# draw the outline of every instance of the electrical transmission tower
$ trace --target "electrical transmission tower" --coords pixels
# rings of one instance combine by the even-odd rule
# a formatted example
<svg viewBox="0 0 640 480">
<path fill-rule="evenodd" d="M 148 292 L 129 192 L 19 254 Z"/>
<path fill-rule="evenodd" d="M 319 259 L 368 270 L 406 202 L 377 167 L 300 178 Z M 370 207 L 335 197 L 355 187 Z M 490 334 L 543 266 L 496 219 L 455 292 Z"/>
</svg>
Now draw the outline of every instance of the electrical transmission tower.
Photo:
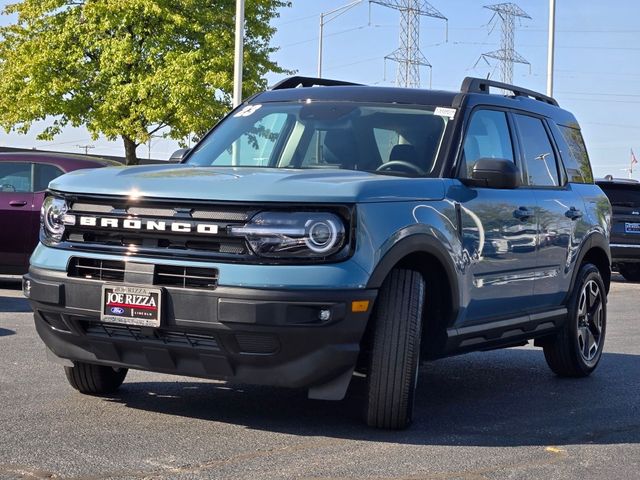
<svg viewBox="0 0 640 480">
<path fill-rule="evenodd" d="M 528 61 L 514 50 L 515 21 L 516 17 L 530 19 L 532 18 L 517 5 L 513 3 L 501 3 L 483 7 L 495 12 L 491 21 L 498 15 L 502 22 L 501 48 L 498 50 L 482 54 L 481 58 L 488 62 L 486 58 L 491 58 L 501 61 L 501 81 L 505 83 L 512 84 L 513 76 L 513 67 L 514 63 L 530 65 Z"/>
<path fill-rule="evenodd" d="M 424 16 L 436 18 L 448 21 L 446 17 L 426 1 L 422 0 L 370 0 L 370 4 L 374 3 L 400 11 L 401 15 L 399 45 L 398 49 L 386 56 L 384 60 L 391 60 L 397 63 L 396 86 L 416 88 L 420 87 L 420 66 L 431 68 L 432 66 L 420 50 L 420 17 Z"/>
</svg>

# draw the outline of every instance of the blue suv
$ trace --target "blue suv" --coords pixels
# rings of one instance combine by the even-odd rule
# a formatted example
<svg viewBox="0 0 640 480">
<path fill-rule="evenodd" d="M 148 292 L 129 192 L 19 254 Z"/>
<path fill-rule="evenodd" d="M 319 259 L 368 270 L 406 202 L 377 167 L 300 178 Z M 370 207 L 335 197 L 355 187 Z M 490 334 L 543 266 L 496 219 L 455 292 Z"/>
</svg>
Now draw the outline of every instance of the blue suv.
<svg viewBox="0 0 640 480">
<path fill-rule="evenodd" d="M 606 303 L 610 280 L 609 232 L 612 207 L 594 180 L 577 120 L 549 97 L 521 88 L 482 79 L 466 78 L 459 92 L 373 87 L 295 76 L 246 101 L 215 126 L 179 164 L 76 171 L 52 181 L 42 211 L 41 242 L 33 254 L 23 288 L 33 307 L 36 327 L 52 359 L 64 365 L 69 384 L 84 394 L 111 393 L 121 385 L 129 368 L 241 382 L 308 389 L 310 399 L 342 400 L 355 372 L 367 377 L 366 422 L 375 427 L 402 428 L 410 423 L 420 361 L 468 352 L 533 343 L 542 348 L 548 365 L 559 376 L 582 377 L 591 374 L 601 358 L 606 330 Z"/>
</svg>

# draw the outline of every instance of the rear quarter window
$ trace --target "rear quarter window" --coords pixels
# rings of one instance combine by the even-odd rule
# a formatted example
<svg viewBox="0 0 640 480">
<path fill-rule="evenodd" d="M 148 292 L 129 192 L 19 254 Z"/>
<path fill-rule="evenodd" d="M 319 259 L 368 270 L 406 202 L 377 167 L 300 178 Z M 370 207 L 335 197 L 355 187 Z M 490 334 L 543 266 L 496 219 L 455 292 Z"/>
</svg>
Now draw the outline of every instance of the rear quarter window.
<svg viewBox="0 0 640 480">
<path fill-rule="evenodd" d="M 569 178 L 569 182 L 576 183 L 593 183 L 593 176 L 587 151 L 580 129 L 567 126 L 557 125 L 557 129 L 561 135 L 556 140 L 561 150 L 562 160 L 564 164 Z"/>
</svg>

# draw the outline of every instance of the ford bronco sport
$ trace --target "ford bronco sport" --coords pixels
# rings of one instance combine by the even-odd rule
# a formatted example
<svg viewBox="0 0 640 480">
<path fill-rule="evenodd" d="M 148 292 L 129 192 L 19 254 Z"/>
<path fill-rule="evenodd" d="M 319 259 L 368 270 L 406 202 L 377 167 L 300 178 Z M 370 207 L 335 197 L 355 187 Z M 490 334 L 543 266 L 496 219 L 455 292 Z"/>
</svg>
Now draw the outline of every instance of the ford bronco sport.
<svg viewBox="0 0 640 480">
<path fill-rule="evenodd" d="M 609 177 L 597 181 L 597 185 L 602 189 L 609 199 L 612 206 L 611 232 L 610 245 L 613 267 L 629 282 L 640 282 L 640 183 L 635 180 Z"/>
<path fill-rule="evenodd" d="M 533 339 L 557 376 L 589 376 L 601 359 L 606 329 L 606 297 L 610 281 L 609 225 L 611 204 L 594 182 L 576 118 L 543 94 L 492 81 L 466 78 L 460 92 L 374 87 L 294 76 L 251 98 L 227 116 L 178 165 L 119 167 L 70 173 L 52 182 L 42 210 L 42 234 L 23 288 L 33 307 L 36 327 L 52 358 L 64 365 L 69 383 L 83 394 L 106 394 L 120 387 L 129 368 L 242 382 L 308 389 L 310 399 L 342 400 L 355 372 L 366 376 L 366 422 L 375 427 L 402 428 L 410 423 L 420 361 L 473 351 L 522 345 Z M 491 94 L 494 87 L 510 93 Z"/>
</svg>

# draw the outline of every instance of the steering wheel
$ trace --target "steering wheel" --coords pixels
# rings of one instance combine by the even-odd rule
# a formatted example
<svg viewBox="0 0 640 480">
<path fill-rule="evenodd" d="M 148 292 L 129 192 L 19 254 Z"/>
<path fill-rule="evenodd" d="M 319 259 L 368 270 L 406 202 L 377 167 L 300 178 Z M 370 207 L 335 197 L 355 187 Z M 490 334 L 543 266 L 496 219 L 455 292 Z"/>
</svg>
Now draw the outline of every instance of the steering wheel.
<svg viewBox="0 0 640 480">
<path fill-rule="evenodd" d="M 402 167 L 399 169 L 409 173 L 416 173 L 419 175 L 424 175 L 427 173 L 419 167 L 412 163 L 406 161 L 400 160 L 393 160 L 385 163 L 379 166 L 376 170 L 382 172 L 387 171 L 391 171 L 396 170 L 392 167 Z"/>
<path fill-rule="evenodd" d="M 5 192 L 16 192 L 16 189 L 14 185 L 10 184 L 1 184 L 0 187 L 0 191 Z"/>
</svg>

